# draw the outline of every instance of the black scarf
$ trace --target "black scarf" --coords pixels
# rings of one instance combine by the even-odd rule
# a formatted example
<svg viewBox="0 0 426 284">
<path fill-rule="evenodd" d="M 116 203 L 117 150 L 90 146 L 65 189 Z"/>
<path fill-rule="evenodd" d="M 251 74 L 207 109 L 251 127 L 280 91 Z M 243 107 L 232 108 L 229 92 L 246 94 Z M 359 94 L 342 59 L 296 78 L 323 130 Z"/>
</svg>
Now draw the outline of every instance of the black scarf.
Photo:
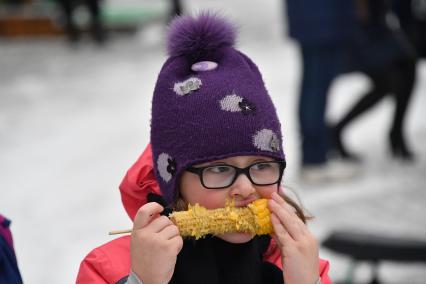
<svg viewBox="0 0 426 284">
<path fill-rule="evenodd" d="M 209 236 L 196 241 L 191 239 L 184 240 L 184 246 L 178 256 L 174 274 L 170 283 L 173 284 L 235 284 L 241 283 L 248 284 L 283 284 L 283 277 L 282 272 L 279 268 L 272 264 L 267 262 L 263 262 L 262 257 L 268 246 L 270 241 L 270 236 L 255 237 L 247 243 L 239 244 L 233 244 L 214 237 Z"/>
</svg>

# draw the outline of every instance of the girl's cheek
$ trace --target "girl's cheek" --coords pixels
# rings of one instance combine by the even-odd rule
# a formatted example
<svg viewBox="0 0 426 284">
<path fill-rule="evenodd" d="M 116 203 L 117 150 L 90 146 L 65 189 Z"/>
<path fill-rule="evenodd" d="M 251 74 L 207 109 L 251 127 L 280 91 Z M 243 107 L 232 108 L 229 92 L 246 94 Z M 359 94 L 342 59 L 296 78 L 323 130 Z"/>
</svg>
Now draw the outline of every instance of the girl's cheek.
<svg viewBox="0 0 426 284">
<path fill-rule="evenodd" d="M 228 197 L 225 191 L 213 191 L 211 192 L 206 192 L 203 194 L 199 196 L 199 204 L 208 209 L 210 209 L 221 208 L 225 206 L 226 202 L 226 201 Z"/>
<path fill-rule="evenodd" d="M 258 193 L 261 197 L 262 198 L 270 199 L 273 192 L 277 192 L 278 190 L 276 185 L 270 185 L 272 186 L 267 186 L 259 188 L 257 190 Z"/>
</svg>

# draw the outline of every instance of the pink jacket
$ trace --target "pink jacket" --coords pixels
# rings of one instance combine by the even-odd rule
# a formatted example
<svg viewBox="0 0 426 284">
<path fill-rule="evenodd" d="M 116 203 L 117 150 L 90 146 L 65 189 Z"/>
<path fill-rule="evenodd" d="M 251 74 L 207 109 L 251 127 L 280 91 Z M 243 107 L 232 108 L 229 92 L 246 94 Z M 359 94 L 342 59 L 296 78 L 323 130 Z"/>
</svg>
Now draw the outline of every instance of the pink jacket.
<svg viewBox="0 0 426 284">
<path fill-rule="evenodd" d="M 113 284 L 120 283 L 124 283 L 130 272 L 130 236 L 123 236 L 115 239 L 91 251 L 84 259 L 81 263 L 76 282 L 78 284 L 88 283 L 101 284 L 109 283 Z M 161 194 L 160 190 L 155 178 L 152 166 L 152 156 L 150 144 L 145 150 L 133 166 L 129 169 L 120 186 L 120 191 L 123 204 L 127 213 L 132 220 L 135 216 L 138 209 L 147 202 L 147 196 L 150 192 Z M 263 256 L 264 260 L 272 263 L 282 269 L 280 252 L 275 242 L 272 240 L 267 250 Z M 321 282 L 323 284 L 332 284 L 328 274 L 329 266 L 329 262 L 319 258 Z"/>
</svg>

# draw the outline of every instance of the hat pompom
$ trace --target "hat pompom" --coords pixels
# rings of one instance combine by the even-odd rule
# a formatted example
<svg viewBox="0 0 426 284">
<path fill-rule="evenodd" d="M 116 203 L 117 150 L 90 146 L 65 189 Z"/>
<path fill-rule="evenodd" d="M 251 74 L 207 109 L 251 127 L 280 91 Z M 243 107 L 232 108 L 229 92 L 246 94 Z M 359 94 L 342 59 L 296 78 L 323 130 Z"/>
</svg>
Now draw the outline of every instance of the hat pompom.
<svg viewBox="0 0 426 284">
<path fill-rule="evenodd" d="M 236 32 L 236 27 L 232 24 L 217 14 L 209 12 L 202 12 L 197 17 L 187 16 L 180 16 L 175 18 L 172 22 L 169 29 L 167 40 L 167 49 L 169 56 L 177 56 L 199 54 L 205 51 L 212 51 L 224 46 L 232 46 L 235 44 Z"/>
</svg>

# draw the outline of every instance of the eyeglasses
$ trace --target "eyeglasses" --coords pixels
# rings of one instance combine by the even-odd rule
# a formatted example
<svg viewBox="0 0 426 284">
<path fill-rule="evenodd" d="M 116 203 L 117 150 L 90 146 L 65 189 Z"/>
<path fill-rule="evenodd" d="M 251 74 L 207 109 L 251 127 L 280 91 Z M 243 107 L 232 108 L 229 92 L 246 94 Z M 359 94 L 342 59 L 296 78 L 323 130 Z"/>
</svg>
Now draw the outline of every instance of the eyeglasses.
<svg viewBox="0 0 426 284">
<path fill-rule="evenodd" d="M 233 184 L 240 174 L 246 175 L 253 185 L 264 186 L 276 184 L 280 181 L 284 170 L 286 166 L 286 161 L 267 161 L 265 162 L 258 162 L 250 165 L 244 168 L 241 168 L 230 165 L 224 164 L 201 167 L 191 167 L 187 168 L 187 171 L 198 175 L 203 186 L 208 189 L 221 189 L 229 187 Z"/>
</svg>

